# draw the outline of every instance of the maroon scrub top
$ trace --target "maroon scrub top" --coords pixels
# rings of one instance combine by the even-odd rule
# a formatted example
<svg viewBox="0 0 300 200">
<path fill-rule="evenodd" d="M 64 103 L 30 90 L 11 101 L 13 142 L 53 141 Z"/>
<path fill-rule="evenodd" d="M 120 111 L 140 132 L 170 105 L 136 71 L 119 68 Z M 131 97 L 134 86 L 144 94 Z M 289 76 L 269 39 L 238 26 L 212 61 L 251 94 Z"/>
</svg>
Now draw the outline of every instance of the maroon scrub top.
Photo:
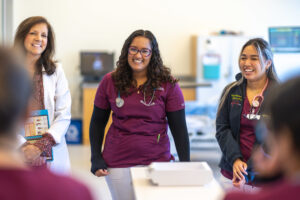
<svg viewBox="0 0 300 200">
<path fill-rule="evenodd" d="M 114 85 L 111 75 L 109 72 L 103 79 L 98 87 L 94 103 L 98 108 L 105 109 L 111 109 L 113 113 L 112 118 L 112 123 L 107 134 L 104 149 L 102 154 L 107 166 L 113 168 L 130 167 L 138 165 L 147 165 L 155 161 L 169 161 L 174 159 L 170 152 L 170 144 L 167 132 L 168 128 L 166 116 L 166 112 L 171 112 L 181 110 L 185 108 L 184 99 L 180 88 L 178 84 L 174 86 L 169 82 L 161 84 L 161 87 L 156 89 L 155 92 L 154 105 L 148 106 L 144 105 L 139 101 L 144 100 L 144 94 L 135 89 L 133 91 L 129 96 L 120 96 L 124 100 L 124 104 L 120 109 L 116 105 L 116 99 L 118 96 L 118 92 Z M 146 104 L 150 102 L 152 95 L 146 99 Z"/>
<path fill-rule="evenodd" d="M 255 127 L 257 123 L 257 120 L 248 120 L 250 119 L 246 118 L 246 115 L 251 113 L 251 109 L 252 109 L 247 97 L 247 95 L 244 100 L 244 102 L 242 114 L 240 122 L 240 149 L 243 156 L 243 161 L 246 162 L 248 161 L 252 153 L 253 146 L 255 142 L 256 138 L 255 133 Z M 255 108 L 255 113 L 257 113 L 258 112 L 258 108 Z"/>
</svg>

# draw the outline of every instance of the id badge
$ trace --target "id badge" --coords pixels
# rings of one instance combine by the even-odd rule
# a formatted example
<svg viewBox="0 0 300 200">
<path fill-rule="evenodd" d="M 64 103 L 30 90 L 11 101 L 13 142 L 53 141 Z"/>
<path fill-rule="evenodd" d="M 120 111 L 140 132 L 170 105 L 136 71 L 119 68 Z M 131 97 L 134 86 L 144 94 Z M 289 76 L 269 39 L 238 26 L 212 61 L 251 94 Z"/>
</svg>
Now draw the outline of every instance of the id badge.
<svg viewBox="0 0 300 200">
<path fill-rule="evenodd" d="M 260 117 L 262 116 L 255 114 L 247 114 L 246 117 L 250 120 L 260 120 Z"/>
</svg>

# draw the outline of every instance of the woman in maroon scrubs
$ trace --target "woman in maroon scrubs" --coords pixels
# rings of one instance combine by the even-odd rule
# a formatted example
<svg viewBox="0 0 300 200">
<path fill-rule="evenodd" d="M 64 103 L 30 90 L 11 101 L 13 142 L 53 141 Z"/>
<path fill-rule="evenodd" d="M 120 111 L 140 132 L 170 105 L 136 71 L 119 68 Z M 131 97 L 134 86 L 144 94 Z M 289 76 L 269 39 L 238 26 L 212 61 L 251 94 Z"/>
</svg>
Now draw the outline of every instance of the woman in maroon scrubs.
<svg viewBox="0 0 300 200">
<path fill-rule="evenodd" d="M 92 154 L 91 160 L 92 164 L 91 172 L 98 176 L 105 176 L 114 200 L 119 199 L 134 199 L 129 171 L 130 167 L 141 165 L 148 165 L 152 162 L 175 160 L 170 153 L 170 143 L 167 133 L 169 125 L 173 136 L 180 161 L 189 161 L 189 141 L 185 119 L 185 108 L 184 99 L 180 88 L 175 78 L 171 76 L 170 69 L 164 66 L 161 58 L 160 53 L 156 39 L 150 31 L 137 30 L 128 37 L 123 46 L 115 71 L 106 75 L 101 82 L 97 91 L 94 104 L 94 108 L 90 128 L 90 138 Z M 112 110 L 112 123 L 108 131 L 103 152 L 101 150 L 104 134 L 104 129 L 109 117 Z"/>
<path fill-rule="evenodd" d="M 250 183 L 254 176 L 251 164 L 251 154 L 253 147 L 256 142 L 256 138 L 254 129 L 256 122 L 266 115 L 263 108 L 265 103 L 264 98 L 266 94 L 273 86 L 277 84 L 277 76 L 275 72 L 273 61 L 273 56 L 270 47 L 266 41 L 260 38 L 256 38 L 248 41 L 242 48 L 239 59 L 239 66 L 241 73 L 236 76 L 236 81 L 226 86 L 222 95 L 219 106 L 216 122 L 216 136 L 222 152 L 222 157 L 219 165 L 221 169 L 221 173 L 225 177 L 223 180 L 225 188 L 232 185 L 236 187 L 242 187 L 245 182 Z"/>
</svg>

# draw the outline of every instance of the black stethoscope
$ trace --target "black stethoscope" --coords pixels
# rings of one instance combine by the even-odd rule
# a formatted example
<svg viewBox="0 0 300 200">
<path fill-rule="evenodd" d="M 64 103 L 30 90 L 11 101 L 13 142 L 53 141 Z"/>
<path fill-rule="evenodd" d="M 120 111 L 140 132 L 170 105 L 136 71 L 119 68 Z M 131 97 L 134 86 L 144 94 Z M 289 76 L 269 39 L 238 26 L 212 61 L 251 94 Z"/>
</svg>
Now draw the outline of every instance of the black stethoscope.
<svg viewBox="0 0 300 200">
<path fill-rule="evenodd" d="M 250 113 L 245 116 L 247 119 L 252 120 L 260 120 L 260 117 L 262 116 L 258 115 L 258 114 L 260 110 L 262 103 L 264 100 L 263 94 L 268 84 L 268 78 L 264 86 L 264 87 L 259 95 L 257 95 L 253 98 L 251 107 L 250 109 Z M 255 114 L 255 109 L 258 108 L 257 112 Z"/>
<path fill-rule="evenodd" d="M 146 106 L 151 106 L 155 105 L 155 102 L 153 102 L 155 94 L 156 89 L 154 89 L 152 95 L 152 96 L 149 102 L 147 104 L 146 99 L 145 90 L 143 94 L 144 96 L 144 100 L 140 100 L 140 104 L 141 103 Z M 124 100 L 121 98 L 120 93 L 118 90 L 118 97 L 116 99 L 116 106 L 119 108 L 123 107 L 124 103 Z"/>
</svg>

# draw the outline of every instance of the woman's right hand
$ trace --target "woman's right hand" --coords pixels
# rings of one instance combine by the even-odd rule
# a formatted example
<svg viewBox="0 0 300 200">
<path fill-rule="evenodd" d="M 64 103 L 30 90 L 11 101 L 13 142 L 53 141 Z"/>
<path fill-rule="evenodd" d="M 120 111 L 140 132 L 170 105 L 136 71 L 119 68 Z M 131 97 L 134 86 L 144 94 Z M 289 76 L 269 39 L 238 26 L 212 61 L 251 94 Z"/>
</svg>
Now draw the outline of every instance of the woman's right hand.
<svg viewBox="0 0 300 200">
<path fill-rule="evenodd" d="M 240 159 L 239 158 L 235 160 L 233 164 L 233 176 L 241 180 L 245 179 L 244 178 L 244 175 L 243 174 L 247 175 L 248 173 L 246 172 L 247 168 L 247 164 Z"/>
<path fill-rule="evenodd" d="M 109 174 L 108 170 L 104 169 L 99 169 L 95 172 L 95 176 L 99 177 L 108 175 Z"/>
<path fill-rule="evenodd" d="M 232 183 L 234 187 L 240 188 L 244 186 L 243 185 L 245 184 L 246 181 L 244 176 L 243 179 L 241 179 L 237 178 L 234 174 L 233 176 Z"/>
</svg>

